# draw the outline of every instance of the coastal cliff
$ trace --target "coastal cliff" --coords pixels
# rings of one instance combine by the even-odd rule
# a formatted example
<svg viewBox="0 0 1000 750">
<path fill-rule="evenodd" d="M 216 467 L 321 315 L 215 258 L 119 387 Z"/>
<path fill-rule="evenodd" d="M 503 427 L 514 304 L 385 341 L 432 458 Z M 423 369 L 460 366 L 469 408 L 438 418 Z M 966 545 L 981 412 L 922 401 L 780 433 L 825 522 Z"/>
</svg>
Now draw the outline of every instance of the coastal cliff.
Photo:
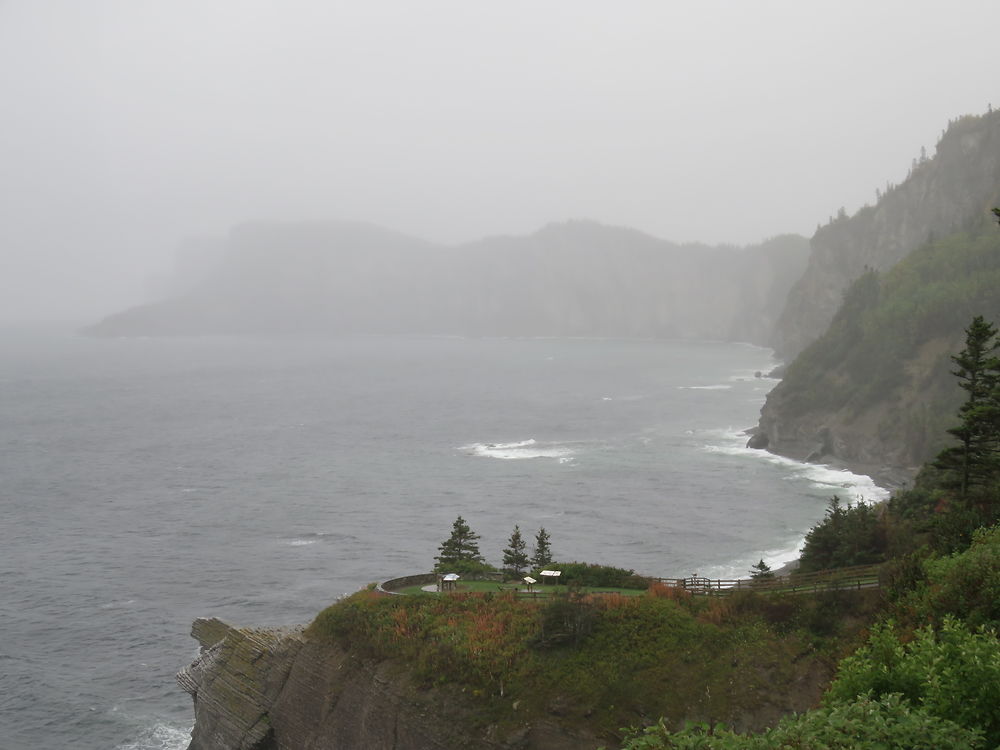
<svg viewBox="0 0 1000 750">
<path fill-rule="evenodd" d="M 196 619 L 191 632 L 203 646 L 199 658 L 178 673 L 178 682 L 194 699 L 195 723 L 189 750 L 301 750 L 312 747 L 381 750 L 590 750 L 620 746 L 622 726 L 644 726 L 663 718 L 677 730 L 687 722 L 724 723 L 742 732 L 773 726 L 782 716 L 814 707 L 833 674 L 832 654 L 854 642 L 871 601 L 854 596 L 845 615 L 822 600 L 795 600 L 808 606 L 803 610 L 757 602 L 689 607 L 653 596 L 614 597 L 576 604 L 558 600 L 546 605 L 500 597 L 385 597 L 365 590 L 326 609 L 309 628 L 235 628 L 215 619 Z M 571 613 L 591 629 L 573 646 L 544 639 L 553 616 Z M 514 627 L 509 619 L 512 609 L 525 627 Z M 805 626 L 813 635 L 793 630 Z"/>
<path fill-rule="evenodd" d="M 918 466 L 934 457 L 950 441 L 946 431 L 953 423 L 962 394 L 952 374 L 951 357 L 963 347 L 964 329 L 977 314 L 994 321 L 1000 317 L 1000 237 L 991 208 L 1000 203 L 1000 113 L 992 112 L 980 117 L 963 117 L 951 124 L 932 159 L 916 163 L 907 181 L 883 195 L 878 205 L 838 219 L 815 233 L 808 271 L 792 290 L 776 332 L 778 353 L 791 358 L 782 380 L 768 395 L 751 445 L 800 460 L 838 462 L 893 484 L 912 479 Z"/>
<path fill-rule="evenodd" d="M 515 750 L 594 750 L 604 743 L 587 731 L 563 727 L 552 721 L 537 721 L 517 727 L 501 736 L 491 736 L 491 729 L 470 731 L 470 717 L 460 690 L 420 688 L 392 660 L 376 661 L 360 659 L 343 648 L 307 638 L 301 629 L 234 628 L 214 618 L 196 620 L 191 633 L 203 646 L 198 659 L 178 673 L 178 682 L 194 698 L 195 725 L 189 750 L 300 750 L 311 747 L 377 750 Z"/>
<path fill-rule="evenodd" d="M 915 160 L 908 178 L 900 184 L 878 191 L 879 199 L 875 206 L 866 206 L 850 217 L 842 213 L 818 229 L 811 240 L 809 261 L 803 276 L 792 286 L 770 342 L 779 356 L 789 362 L 824 332 L 842 303 L 845 290 L 868 269 L 887 271 L 924 244 L 968 228 L 996 203 L 1000 194 L 1000 110 L 979 116 L 964 116 L 950 123 L 940 140 L 932 157 Z"/>
</svg>

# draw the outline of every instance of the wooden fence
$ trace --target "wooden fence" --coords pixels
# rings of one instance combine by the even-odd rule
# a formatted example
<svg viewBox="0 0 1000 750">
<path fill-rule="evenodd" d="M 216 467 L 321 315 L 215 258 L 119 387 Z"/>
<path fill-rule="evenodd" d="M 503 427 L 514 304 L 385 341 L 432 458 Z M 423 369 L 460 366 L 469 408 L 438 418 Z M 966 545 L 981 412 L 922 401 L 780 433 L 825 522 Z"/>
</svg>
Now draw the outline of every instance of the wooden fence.
<svg viewBox="0 0 1000 750">
<path fill-rule="evenodd" d="M 665 585 L 686 590 L 694 594 L 714 596 L 724 596 L 740 591 L 791 593 L 800 593 L 839 590 L 857 590 L 880 587 L 880 565 L 876 564 L 821 571 L 810 573 L 793 573 L 788 575 L 751 579 L 710 579 L 696 576 L 687 578 L 661 578 L 653 579 Z"/>
</svg>

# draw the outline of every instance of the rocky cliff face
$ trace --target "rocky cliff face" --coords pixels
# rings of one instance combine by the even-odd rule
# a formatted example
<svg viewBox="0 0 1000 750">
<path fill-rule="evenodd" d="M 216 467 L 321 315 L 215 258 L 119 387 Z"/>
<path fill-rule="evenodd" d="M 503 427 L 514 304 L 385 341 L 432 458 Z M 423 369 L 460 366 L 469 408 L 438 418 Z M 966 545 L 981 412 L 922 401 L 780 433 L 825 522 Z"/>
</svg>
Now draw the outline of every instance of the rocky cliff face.
<svg viewBox="0 0 1000 750">
<path fill-rule="evenodd" d="M 443 689 L 419 689 L 391 662 L 365 662 L 339 647 L 312 642 L 298 629 L 235 629 L 216 619 L 198 619 L 191 633 L 203 645 L 200 657 L 178 674 L 178 683 L 193 696 L 196 721 L 189 750 L 303 750 L 307 748 L 361 750 L 594 750 L 605 743 L 585 731 L 564 727 L 553 721 L 532 722 L 500 735 L 494 728 L 474 729 L 468 709 L 463 707 L 462 697 Z"/>
<path fill-rule="evenodd" d="M 869 267 L 881 271 L 892 267 L 914 250 L 930 240 L 943 237 L 965 228 L 971 220 L 976 220 L 1000 201 L 1000 115 L 1000 111 L 980 116 L 966 116 L 952 123 L 938 144 L 934 157 L 915 165 L 909 177 L 900 185 L 887 190 L 875 206 L 864 208 L 851 217 L 841 216 L 818 230 L 812 239 L 808 265 L 801 279 L 792 287 L 772 338 L 772 344 L 780 357 L 791 360 L 824 332 L 841 303 L 845 289 Z"/>
</svg>

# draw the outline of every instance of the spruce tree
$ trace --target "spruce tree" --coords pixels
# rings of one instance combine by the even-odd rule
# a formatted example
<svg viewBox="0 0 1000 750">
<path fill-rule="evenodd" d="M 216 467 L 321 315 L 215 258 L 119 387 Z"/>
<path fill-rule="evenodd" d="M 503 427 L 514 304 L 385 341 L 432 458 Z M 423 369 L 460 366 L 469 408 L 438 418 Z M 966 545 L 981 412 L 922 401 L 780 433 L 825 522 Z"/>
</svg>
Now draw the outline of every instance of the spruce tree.
<svg viewBox="0 0 1000 750">
<path fill-rule="evenodd" d="M 749 573 L 753 580 L 765 580 L 774 578 L 774 574 L 769 566 L 761 558 L 759 562 L 753 565 Z"/>
<path fill-rule="evenodd" d="M 961 498 L 967 500 L 974 489 L 989 483 L 995 476 L 998 466 L 998 425 L 1000 421 L 1000 361 L 994 353 L 1000 345 L 996 339 L 997 328 L 977 315 L 966 330 L 965 348 L 951 359 L 958 367 L 951 373 L 960 379 L 959 386 L 968 393 L 958 413 L 961 423 L 947 431 L 960 442 L 942 451 L 935 460 L 935 466 L 944 471 L 949 478 L 948 484 L 958 490 Z"/>
<path fill-rule="evenodd" d="M 508 547 L 503 550 L 503 567 L 515 578 L 520 578 L 523 574 L 529 563 L 529 559 L 526 551 L 526 544 L 523 538 L 518 525 L 516 524 L 508 542 Z"/>
<path fill-rule="evenodd" d="M 479 535 L 472 532 L 466 521 L 459 515 L 454 522 L 450 537 L 439 546 L 439 554 L 436 558 L 435 572 L 456 572 L 481 565 L 485 562 L 480 554 L 478 545 Z M 476 564 L 470 567 L 470 563 Z"/>
<path fill-rule="evenodd" d="M 538 569 L 544 568 L 552 563 L 552 554 L 550 544 L 550 538 L 544 527 L 541 527 L 535 538 L 535 550 L 531 562 L 534 567 Z"/>
</svg>

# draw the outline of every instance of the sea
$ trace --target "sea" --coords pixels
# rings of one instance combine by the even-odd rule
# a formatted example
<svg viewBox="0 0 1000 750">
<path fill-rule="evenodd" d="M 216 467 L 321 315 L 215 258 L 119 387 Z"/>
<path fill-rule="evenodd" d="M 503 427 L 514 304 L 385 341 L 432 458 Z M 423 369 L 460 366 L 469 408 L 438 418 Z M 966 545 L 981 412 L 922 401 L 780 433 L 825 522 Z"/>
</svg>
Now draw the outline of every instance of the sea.
<svg viewBox="0 0 1000 750">
<path fill-rule="evenodd" d="M 805 534 L 823 516 L 830 496 L 874 502 L 887 496 L 870 478 L 744 448 L 772 380 L 765 376 L 776 364 L 770 350 L 746 344 L 650 340 L 406 337 L 300 338 L 211 337 L 98 339 L 85 337 L 64 326 L 0 328 L 0 749 L 182 750 L 189 743 L 193 702 L 175 683 L 174 674 L 198 654 L 189 626 L 197 616 L 216 616 L 239 626 L 308 623 L 320 609 L 371 582 L 431 570 L 434 556 L 460 514 L 478 535 L 485 559 L 497 565 L 516 523 L 530 545 L 539 527 L 548 530 L 556 560 L 606 563 L 654 576 L 743 577 L 760 558 L 775 568 L 795 558 Z"/>
</svg>

